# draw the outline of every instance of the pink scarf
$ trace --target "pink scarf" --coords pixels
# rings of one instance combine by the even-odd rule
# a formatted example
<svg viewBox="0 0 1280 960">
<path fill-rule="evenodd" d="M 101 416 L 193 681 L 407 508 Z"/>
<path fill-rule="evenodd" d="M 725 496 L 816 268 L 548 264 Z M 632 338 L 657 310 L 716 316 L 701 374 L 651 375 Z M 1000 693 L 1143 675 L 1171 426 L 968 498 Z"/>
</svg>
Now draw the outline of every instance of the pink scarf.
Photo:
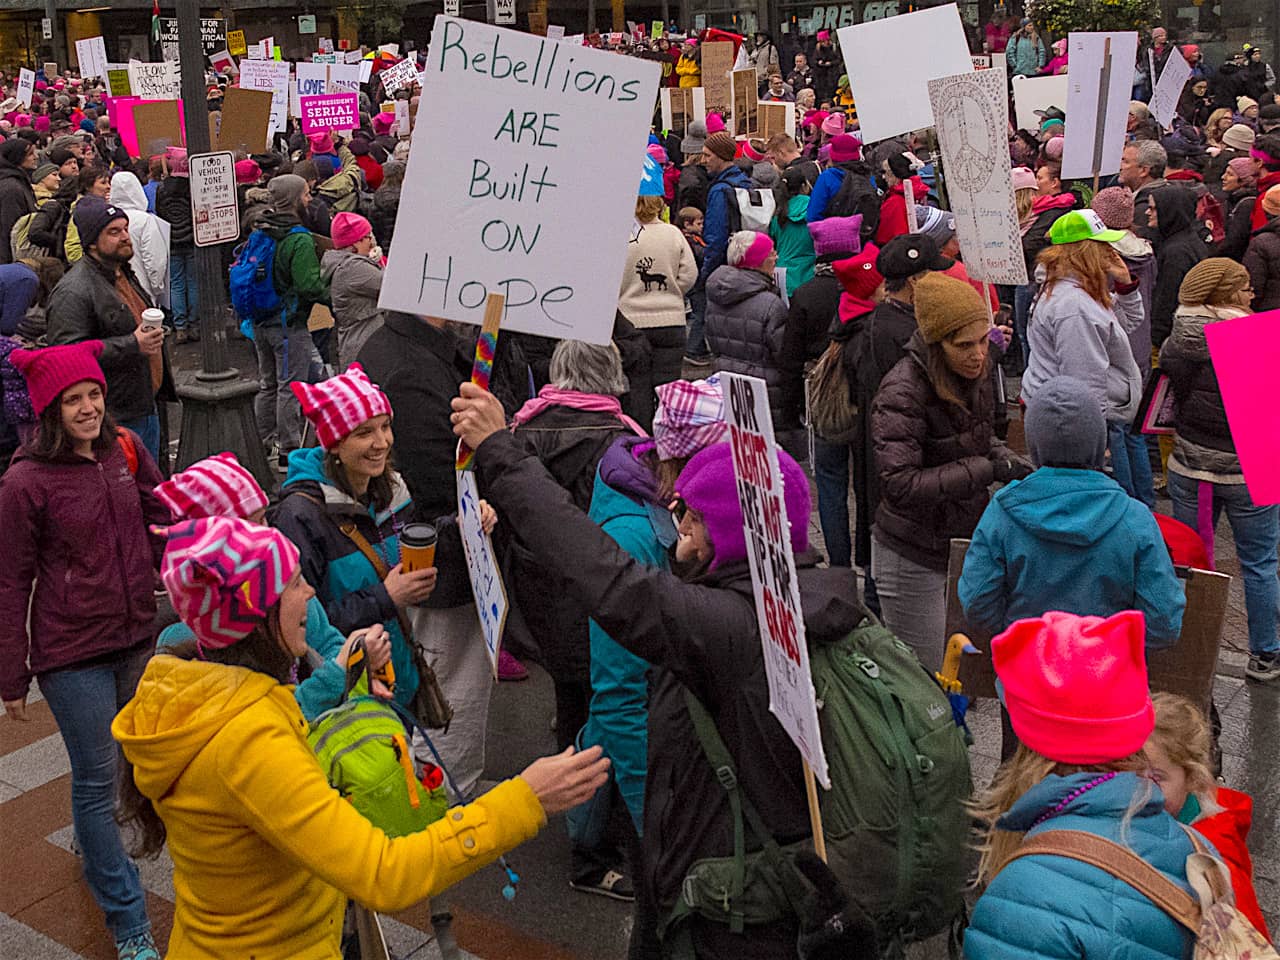
<svg viewBox="0 0 1280 960">
<path fill-rule="evenodd" d="M 623 413 L 618 398 L 611 396 L 562 389 L 549 383 L 541 389 L 537 397 L 526 402 L 515 415 L 513 421 L 513 429 L 525 423 L 554 406 L 562 406 L 580 410 L 611 413 L 638 436 L 647 437 L 647 432 L 635 421 Z"/>
</svg>

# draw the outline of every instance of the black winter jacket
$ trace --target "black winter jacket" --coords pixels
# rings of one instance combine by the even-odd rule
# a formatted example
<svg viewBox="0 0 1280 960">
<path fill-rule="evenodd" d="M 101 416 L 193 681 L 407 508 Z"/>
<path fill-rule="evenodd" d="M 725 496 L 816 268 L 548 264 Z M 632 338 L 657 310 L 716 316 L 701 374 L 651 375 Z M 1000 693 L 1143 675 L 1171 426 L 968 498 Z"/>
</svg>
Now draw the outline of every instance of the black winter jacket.
<svg viewBox="0 0 1280 960">
<path fill-rule="evenodd" d="M 1253 306 L 1255 313 L 1280 308 L 1280 219 L 1272 217 L 1267 224 L 1252 233 L 1242 262 L 1249 272 L 1254 293 Z"/>
<path fill-rule="evenodd" d="M 87 253 L 69 269 L 51 293 L 48 308 L 48 345 L 67 344 L 96 339 L 103 341 L 104 347 L 99 361 L 107 381 L 106 408 L 117 420 L 128 421 L 156 413 L 149 361 L 141 352 L 134 334 L 137 324 L 134 315 L 116 292 L 112 269 Z M 120 268 L 143 302 L 150 306 L 151 302 L 126 262 Z M 166 352 L 164 378 L 159 393 L 162 399 L 175 399 Z"/>
<path fill-rule="evenodd" d="M 617 643 L 656 666 L 649 707 L 649 754 L 644 806 L 643 873 L 664 912 L 673 906 L 690 865 L 698 858 L 733 855 L 733 828 L 726 796 L 701 749 L 683 701 L 686 686 L 707 706 L 737 766 L 739 781 L 774 837 L 783 844 L 810 834 L 798 752 L 768 708 L 769 697 L 748 565 L 736 562 L 692 582 L 636 561 L 577 509 L 532 455 L 522 452 L 515 438 L 503 431 L 485 440 L 475 455 L 481 491 L 536 558 L 563 573 L 565 586 Z M 847 634 L 866 615 L 857 601 L 853 573 L 847 569 L 816 569 L 803 557 L 796 559 L 806 633 L 809 644 L 828 643 Z M 794 956 L 794 934 L 789 938 L 788 953 L 767 952 L 752 933 L 732 938 L 735 958 Z M 748 837 L 748 850 L 758 847 L 754 838 Z"/>
<path fill-rule="evenodd" d="M 1241 262 L 1248 245 L 1252 230 L 1251 221 L 1254 203 L 1257 199 L 1256 189 L 1246 188 L 1226 194 L 1226 222 L 1224 238 L 1219 244 L 1215 255 Z"/>
<path fill-rule="evenodd" d="M 947 569 L 951 538 L 970 538 L 989 501 L 988 489 L 994 480 L 992 459 L 1017 460 L 994 435 L 994 405 L 990 378 L 983 376 L 970 389 L 967 409 L 942 399 L 933 386 L 926 368 L 927 347 L 918 334 L 907 344 L 907 353 L 884 378 L 872 406 L 871 425 L 881 496 L 875 516 L 874 539 L 916 563 L 944 573 Z"/>
<path fill-rule="evenodd" d="M 791 297 L 781 348 L 777 358 L 781 376 L 781 413 L 783 428 L 798 427 L 803 413 L 804 395 L 804 370 L 806 362 L 820 357 L 830 341 L 829 332 L 836 317 L 842 288 L 832 269 L 832 258 L 828 257 L 819 261 L 813 278 L 796 289 Z"/>
<path fill-rule="evenodd" d="M 32 219 L 28 237 L 32 243 L 49 250 L 51 256 L 66 262 L 65 242 L 72 206 L 78 195 L 76 180 L 68 180 L 63 182 L 52 198 L 41 207 Z"/>
<path fill-rule="evenodd" d="M 1208 248 L 1198 231 L 1199 225 L 1195 217 L 1196 197 L 1192 191 L 1180 186 L 1168 185 L 1153 191 L 1150 198 L 1157 210 L 1157 228 L 1160 238 L 1157 250 L 1157 271 L 1151 310 L 1152 342 L 1155 347 L 1162 345 L 1172 329 L 1173 315 L 1178 306 L 1178 290 L 1185 275 L 1198 263 L 1209 256 Z"/>
<path fill-rule="evenodd" d="M 682 168 L 677 184 L 675 207 L 677 211 L 683 207 L 690 206 L 705 211 L 710 179 L 705 167 L 699 164 L 689 164 Z"/>
<path fill-rule="evenodd" d="M 717 354 L 716 369 L 762 378 L 768 384 L 771 408 L 777 416 L 781 406 L 782 371 L 779 362 L 787 313 L 773 280 L 758 271 L 725 265 L 715 270 L 707 280 L 706 339 L 712 353 Z"/>
<path fill-rule="evenodd" d="M 10 263 L 13 259 L 11 243 L 11 236 L 14 225 L 23 215 L 36 211 L 36 205 L 34 192 L 28 171 L 0 159 L 0 263 Z"/>
<path fill-rule="evenodd" d="M 382 186 L 374 194 L 370 219 L 376 240 L 383 250 L 384 255 L 388 255 L 390 251 L 401 194 L 401 186 Z"/>
<path fill-rule="evenodd" d="M 187 177 L 169 176 L 164 179 L 157 191 L 155 205 L 157 214 L 171 225 L 171 235 L 170 250 L 176 253 L 186 253 L 194 250 L 194 229 L 192 219 L 190 184 Z"/>
<path fill-rule="evenodd" d="M 1235 447 L 1217 376 L 1210 357 L 1205 337 L 1205 325 L 1217 321 L 1212 308 L 1201 307 L 1182 307 L 1175 318 L 1174 329 L 1160 353 L 1160 370 L 1169 376 L 1175 403 L 1175 420 L 1177 435 L 1198 445 L 1214 450 L 1235 454 Z"/>
</svg>

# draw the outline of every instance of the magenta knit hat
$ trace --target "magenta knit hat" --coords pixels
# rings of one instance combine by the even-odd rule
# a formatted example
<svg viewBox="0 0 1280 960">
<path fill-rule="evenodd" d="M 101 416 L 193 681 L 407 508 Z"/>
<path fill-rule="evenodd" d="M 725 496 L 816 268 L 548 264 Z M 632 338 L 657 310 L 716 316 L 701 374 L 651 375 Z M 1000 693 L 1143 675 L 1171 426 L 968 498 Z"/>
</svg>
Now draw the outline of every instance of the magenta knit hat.
<svg viewBox="0 0 1280 960">
<path fill-rule="evenodd" d="M 68 345 L 54 346 L 33 350 L 15 349 L 7 357 L 25 378 L 33 410 L 38 415 L 55 402 L 66 388 L 84 381 L 95 381 L 106 391 L 105 377 L 98 361 L 104 346 L 98 339 Z"/>
<path fill-rule="evenodd" d="M 391 414 L 391 406 L 387 397 L 365 374 L 360 364 L 354 362 L 345 372 L 316 384 L 311 384 L 295 381 L 291 383 L 292 390 L 300 403 L 303 414 L 316 428 L 320 444 L 326 451 L 331 450 L 360 425 L 377 416 Z"/>
<path fill-rule="evenodd" d="M 189 161 L 186 147 L 170 146 L 164 150 L 164 161 L 170 174 L 179 177 L 187 177 L 189 173 Z"/>
<path fill-rule="evenodd" d="M 251 185 L 256 183 L 262 176 L 261 168 L 254 160 L 246 158 L 235 163 L 234 170 L 236 182 L 241 185 Z"/>
<path fill-rule="evenodd" d="M 374 133 L 379 136 L 387 135 L 395 124 L 396 118 L 395 114 L 390 112 L 380 112 L 373 117 L 371 122 Z"/>
<path fill-rule="evenodd" d="M 241 465 L 233 453 L 223 452 L 199 461 L 155 487 L 155 494 L 169 509 L 175 519 L 195 519 L 218 516 L 245 519 L 267 507 L 268 498 L 251 473 Z"/>
<path fill-rule="evenodd" d="M 1124 186 L 1112 186 L 1098 191 L 1094 196 L 1090 205 L 1108 229 L 1130 230 L 1134 223 L 1135 199 L 1133 192 Z"/>
<path fill-rule="evenodd" d="M 1012 186 L 1015 191 L 1025 189 L 1038 189 L 1038 185 L 1035 174 L 1030 168 L 1023 166 L 1018 167 L 1014 167 L 1011 171 Z"/>
<path fill-rule="evenodd" d="M 1049 139 L 1044 146 L 1044 152 L 1047 159 L 1061 162 L 1065 143 L 1065 138 L 1061 136 L 1056 136 Z"/>
<path fill-rule="evenodd" d="M 311 154 L 329 154 L 335 152 L 335 146 L 330 131 L 309 134 L 306 139 L 310 147 Z"/>
<path fill-rule="evenodd" d="M 1140 611 L 1124 611 L 1107 618 L 1076 615 L 1053 611 L 1041 617 L 1017 621 L 991 642 L 992 658 L 1015 733 L 1029 749 L 1059 763 L 1089 765 L 1111 762 L 1140 751 L 1154 727 L 1155 715 L 1149 693 L 1145 649 L 1145 617 Z"/>
<path fill-rule="evenodd" d="M 845 122 L 843 114 L 837 113 L 830 113 L 822 122 L 821 130 L 831 136 L 843 134 L 845 129 Z"/>
<path fill-rule="evenodd" d="M 266 617 L 300 567 L 298 548 L 279 531 L 236 518 L 211 517 L 182 522 L 162 530 L 168 540 L 161 566 L 161 576 L 175 611 L 194 634 L 199 649 L 225 649 L 249 635 Z"/>
<path fill-rule="evenodd" d="M 849 134 L 842 133 L 832 138 L 830 142 L 830 155 L 832 162 L 838 163 L 860 160 L 862 144 L 857 138 Z"/>
<path fill-rule="evenodd" d="M 719 113 L 711 112 L 706 115 L 705 123 L 708 135 L 713 133 L 726 131 L 726 126 L 723 118 Z"/>
<path fill-rule="evenodd" d="M 1235 173 L 1244 186 L 1255 186 L 1257 175 L 1255 161 L 1245 157 L 1238 157 L 1228 162 L 1227 167 Z"/>
<path fill-rule="evenodd" d="M 726 438 L 727 424 L 724 419 L 723 394 L 718 376 L 713 375 L 705 380 L 691 381 L 677 380 L 655 387 L 658 405 L 653 422 L 653 433 L 657 455 L 661 461 L 689 457 L 711 444 L 719 442 Z"/>
<path fill-rule="evenodd" d="M 808 229 L 812 238 L 815 254 L 820 257 L 833 254 L 857 255 L 861 249 L 860 231 L 862 222 L 861 213 L 846 217 L 831 217 L 808 224 Z"/>
<path fill-rule="evenodd" d="M 743 513 L 738 499 L 731 442 L 720 442 L 695 454 L 682 471 L 676 483 L 676 492 L 689 507 L 701 515 L 716 553 L 710 569 L 747 559 Z M 811 504 L 808 481 L 803 471 L 789 454 L 779 448 L 778 454 L 786 516 L 790 525 L 790 538 L 793 551 L 800 553 L 809 549 L 808 530 Z"/>
<path fill-rule="evenodd" d="M 773 241 L 767 234 L 755 232 L 751 242 L 743 252 L 737 262 L 731 261 L 731 265 L 743 269 L 755 269 L 762 266 L 775 249 Z"/>
<path fill-rule="evenodd" d="M 335 248 L 339 249 L 352 246 L 372 232 L 371 222 L 361 215 L 349 212 L 344 212 L 334 215 L 331 224 L 331 239 Z"/>
<path fill-rule="evenodd" d="M 49 132 L 51 124 L 51 118 L 47 115 L 42 114 L 34 117 L 33 122 L 33 129 L 38 133 L 45 133 Z"/>
</svg>

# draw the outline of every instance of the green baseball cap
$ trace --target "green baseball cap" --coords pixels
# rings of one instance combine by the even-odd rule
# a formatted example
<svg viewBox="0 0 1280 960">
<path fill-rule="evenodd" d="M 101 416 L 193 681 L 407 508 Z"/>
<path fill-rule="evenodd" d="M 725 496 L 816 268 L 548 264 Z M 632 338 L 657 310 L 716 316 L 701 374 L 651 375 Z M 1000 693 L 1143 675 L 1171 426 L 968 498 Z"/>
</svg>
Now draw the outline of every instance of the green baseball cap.
<svg viewBox="0 0 1280 960">
<path fill-rule="evenodd" d="M 1055 245 L 1071 243 L 1086 240 L 1095 240 L 1105 242 L 1115 242 L 1124 238 L 1126 231 L 1108 229 L 1094 210 L 1071 210 L 1053 223 L 1048 234 L 1051 243 Z"/>
</svg>

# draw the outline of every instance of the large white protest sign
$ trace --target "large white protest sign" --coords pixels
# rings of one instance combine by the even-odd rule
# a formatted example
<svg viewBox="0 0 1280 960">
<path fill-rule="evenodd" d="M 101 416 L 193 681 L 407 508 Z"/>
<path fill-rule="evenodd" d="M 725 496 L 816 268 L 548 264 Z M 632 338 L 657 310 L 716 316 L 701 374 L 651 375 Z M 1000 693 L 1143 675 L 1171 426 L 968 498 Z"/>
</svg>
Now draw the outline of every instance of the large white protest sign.
<svg viewBox="0 0 1280 960">
<path fill-rule="evenodd" d="M 146 63 L 130 59 L 128 66 L 129 81 L 132 95 L 146 99 L 181 99 L 179 70 L 177 64 L 172 62 Z"/>
<path fill-rule="evenodd" d="M 811 675 L 798 582 L 790 536 L 790 523 L 808 524 L 808 516 L 788 519 L 766 384 L 759 378 L 720 373 L 726 419 L 729 425 L 738 498 L 743 514 L 744 531 L 770 696 L 770 709 L 794 742 L 820 783 L 830 788 Z"/>
<path fill-rule="evenodd" d="M 1065 111 L 1068 88 L 1068 74 L 1045 77 L 1033 77 L 1013 76 L 1012 82 L 1015 112 L 1015 118 L 1018 128 L 1034 132 L 1039 131 L 1040 119 L 1034 111 L 1044 110 L 1051 106 L 1055 106 Z"/>
<path fill-rule="evenodd" d="M 413 84 L 419 80 L 419 75 L 415 59 L 405 59 L 382 71 L 378 75 L 386 94 L 391 94 L 403 87 Z"/>
<path fill-rule="evenodd" d="M 578 49 L 538 36 L 438 15 L 433 31 L 416 128 L 453 131 L 450 151 L 440 152 L 431 137 L 414 137 L 398 217 L 403 239 L 395 245 L 383 279 L 380 307 L 479 324 L 488 292 L 506 296 L 503 329 L 605 344 L 610 342 L 618 294 L 659 77 L 657 63 L 586 48 Z M 575 184 L 592 183 L 589 211 Z M 591 251 L 591 269 L 582 269 L 583 250 Z"/>
<path fill-rule="evenodd" d="M 337 63 L 328 66 L 328 76 L 327 93 L 360 93 L 360 68 L 358 64 Z"/>
<path fill-rule="evenodd" d="M 25 68 L 20 68 L 16 94 L 18 100 L 26 107 L 30 107 L 34 90 L 35 74 L 32 70 Z"/>
<path fill-rule="evenodd" d="M 80 73 L 81 77 L 85 79 L 99 78 L 106 79 L 108 61 L 103 37 L 97 36 L 76 41 L 76 50 Z"/>
<path fill-rule="evenodd" d="M 929 81 L 928 87 L 943 159 L 948 194 L 966 270 L 971 277 L 994 283 L 1021 285 L 1028 282 L 1016 204 L 1012 186 L 1006 129 L 1008 110 L 1004 71 L 992 68 Z"/>
<path fill-rule="evenodd" d="M 479 505 L 480 499 L 473 470 L 457 470 L 458 522 L 474 599 L 495 678 L 502 633 L 507 614 L 507 597 L 490 535 L 484 532 Z"/>
<path fill-rule="evenodd" d="M 1125 139 L 1137 46 L 1137 32 L 1111 32 L 1107 33 L 1071 33 L 1068 38 L 1069 62 L 1067 101 L 1065 108 L 1068 120 L 1062 163 L 1063 178 L 1082 178 L 1118 172 Z"/>
<path fill-rule="evenodd" d="M 240 86 L 245 89 L 266 90 L 272 93 L 272 111 L 269 129 L 269 136 L 286 128 L 289 106 L 289 92 L 290 88 L 289 63 L 271 60 L 246 60 L 241 62 L 241 73 Z"/>
<path fill-rule="evenodd" d="M 972 70 L 971 58 L 957 7 L 954 3 L 841 28 L 837 31 L 853 96 L 856 101 L 862 140 L 870 142 L 933 125 L 926 81 Z M 910 67 L 906 67 L 904 57 L 909 59 Z"/>
<path fill-rule="evenodd" d="M 324 63 L 304 62 L 297 62 L 295 66 L 298 96 L 305 96 L 322 95 L 328 92 L 328 73 L 330 66 Z"/>
<path fill-rule="evenodd" d="M 1181 55 L 1172 55 L 1168 59 L 1156 85 L 1152 96 L 1148 105 L 1151 113 L 1165 129 L 1171 128 L 1175 117 L 1179 100 L 1186 83 L 1191 78 L 1192 68 Z"/>
</svg>

